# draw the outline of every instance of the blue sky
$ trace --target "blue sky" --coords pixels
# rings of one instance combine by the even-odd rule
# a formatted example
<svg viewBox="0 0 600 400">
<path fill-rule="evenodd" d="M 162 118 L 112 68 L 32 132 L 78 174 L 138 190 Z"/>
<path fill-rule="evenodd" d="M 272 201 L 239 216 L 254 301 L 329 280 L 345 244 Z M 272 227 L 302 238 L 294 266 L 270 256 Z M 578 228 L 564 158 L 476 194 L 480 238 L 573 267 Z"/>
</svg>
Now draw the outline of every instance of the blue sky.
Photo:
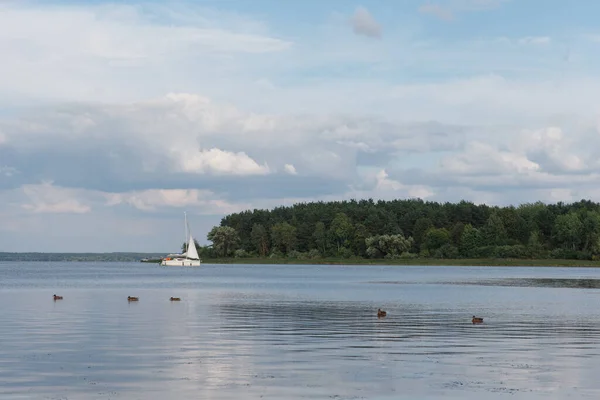
<svg viewBox="0 0 600 400">
<path fill-rule="evenodd" d="M 302 201 L 359 198 L 421 198 L 440 201 L 468 200 L 493 204 L 517 204 L 539 200 L 547 202 L 598 199 L 600 114 L 600 31 L 595 21 L 600 5 L 592 2 L 490 0 L 362 1 L 274 1 L 208 0 L 191 2 L 9 1 L 0 3 L 0 215 L 0 251 L 173 251 L 179 247 L 182 213 L 187 210 L 194 234 L 204 243 L 207 231 L 225 214 L 252 208 L 267 208 Z"/>
</svg>

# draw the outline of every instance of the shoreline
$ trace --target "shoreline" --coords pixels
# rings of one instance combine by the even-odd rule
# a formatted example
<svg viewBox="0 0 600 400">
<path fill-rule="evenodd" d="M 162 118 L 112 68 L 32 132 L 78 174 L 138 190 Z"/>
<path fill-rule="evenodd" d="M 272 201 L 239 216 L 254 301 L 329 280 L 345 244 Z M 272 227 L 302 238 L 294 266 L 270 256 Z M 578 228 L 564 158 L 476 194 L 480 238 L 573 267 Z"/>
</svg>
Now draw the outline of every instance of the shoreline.
<svg viewBox="0 0 600 400">
<path fill-rule="evenodd" d="M 552 259 L 522 259 L 500 258 L 488 258 L 470 259 L 466 258 L 448 259 L 424 258 L 389 259 L 368 259 L 356 257 L 346 258 L 329 257 L 313 259 L 246 257 L 242 258 L 229 257 L 225 258 L 207 258 L 201 257 L 202 264 L 215 264 L 224 265 L 228 264 L 283 265 L 328 265 L 403 266 L 471 266 L 510 267 L 571 267 L 600 268 L 600 260 Z M 128 256 L 115 256 L 109 253 L 64 253 L 48 254 L 40 253 L 36 254 L 26 253 L 24 257 L 18 253 L 0 253 L 0 262 L 50 262 L 79 263 L 100 262 L 115 263 L 113 262 L 160 264 L 161 259 L 154 254 L 124 253 Z"/>
<path fill-rule="evenodd" d="M 265 265 L 274 264 L 297 265 L 343 265 L 388 266 L 458 266 L 523 267 L 575 267 L 600 268 L 600 261 L 586 260 L 552 259 L 423 259 L 396 259 L 392 260 L 378 259 L 359 259 L 355 258 L 345 259 L 328 258 L 318 259 L 309 259 L 305 260 L 278 258 L 274 259 L 264 258 L 218 258 L 214 259 L 203 259 L 201 264 L 252 264 Z"/>
</svg>

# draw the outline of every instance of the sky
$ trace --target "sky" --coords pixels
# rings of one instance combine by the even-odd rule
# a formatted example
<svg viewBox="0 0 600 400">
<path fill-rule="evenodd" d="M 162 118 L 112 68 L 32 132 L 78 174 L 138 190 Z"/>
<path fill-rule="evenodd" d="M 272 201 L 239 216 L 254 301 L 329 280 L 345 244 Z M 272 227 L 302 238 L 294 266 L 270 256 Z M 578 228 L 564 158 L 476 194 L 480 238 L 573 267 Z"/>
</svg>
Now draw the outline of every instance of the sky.
<svg viewBox="0 0 600 400">
<path fill-rule="evenodd" d="M 183 211 L 187 212 L 193 235 L 204 244 L 207 232 L 228 213 L 318 200 L 419 198 L 430 201 L 469 201 L 496 205 L 600 199 L 600 53 L 599 2 L 566 2 L 562 0 L 361 0 L 306 0 L 295 2 L 275 0 L 118 1 L 0 1 L 0 6 L 0 251 L 123 251 L 168 252 L 178 250 L 183 240 Z"/>
</svg>

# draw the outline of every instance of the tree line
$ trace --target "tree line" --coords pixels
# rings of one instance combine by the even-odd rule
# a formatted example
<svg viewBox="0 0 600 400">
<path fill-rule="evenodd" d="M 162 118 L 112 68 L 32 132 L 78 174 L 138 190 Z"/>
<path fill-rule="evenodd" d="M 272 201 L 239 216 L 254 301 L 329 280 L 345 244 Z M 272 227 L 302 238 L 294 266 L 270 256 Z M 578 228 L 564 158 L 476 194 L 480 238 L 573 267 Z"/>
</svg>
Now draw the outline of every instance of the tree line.
<svg viewBox="0 0 600 400">
<path fill-rule="evenodd" d="M 502 207 L 462 201 L 458 203 L 426 202 L 420 199 L 381 201 L 370 200 L 301 203 L 269 210 L 256 209 L 228 215 L 222 218 L 220 225 L 213 227 L 206 237 L 213 245 L 197 247 L 202 258 L 233 257 L 286 257 L 302 259 L 314 259 L 324 257 L 348 258 L 352 257 L 375 258 L 531 258 L 580 259 L 585 260 L 600 259 L 600 204 L 587 200 L 571 203 L 546 204 L 541 202 Z"/>
</svg>

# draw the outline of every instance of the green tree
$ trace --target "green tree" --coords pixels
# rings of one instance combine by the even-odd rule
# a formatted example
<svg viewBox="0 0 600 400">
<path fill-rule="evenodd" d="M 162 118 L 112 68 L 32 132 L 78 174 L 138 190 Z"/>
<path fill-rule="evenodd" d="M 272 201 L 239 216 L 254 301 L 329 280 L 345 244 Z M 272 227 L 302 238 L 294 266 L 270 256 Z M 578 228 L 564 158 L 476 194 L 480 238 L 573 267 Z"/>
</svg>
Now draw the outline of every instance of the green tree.
<svg viewBox="0 0 600 400">
<path fill-rule="evenodd" d="M 367 248 L 366 252 L 369 257 L 376 258 L 385 257 L 390 258 L 397 257 L 408 251 L 414 243 L 412 237 L 406 239 L 402 234 L 390 235 L 379 235 L 370 237 L 366 239 Z"/>
<path fill-rule="evenodd" d="M 189 243 L 185 242 L 182 245 L 182 253 L 186 253 L 187 251 L 188 244 Z M 194 241 L 197 251 L 199 252 L 202 246 L 200 246 L 200 245 L 196 239 L 194 239 Z"/>
<path fill-rule="evenodd" d="M 354 254 L 362 257 L 366 256 L 366 252 L 367 248 L 366 244 L 366 240 L 369 236 L 367 229 L 363 224 L 357 223 L 355 226 L 353 238 L 352 243 L 352 250 Z"/>
<path fill-rule="evenodd" d="M 347 245 L 347 241 L 350 237 L 352 233 L 353 226 L 350 220 L 346 214 L 342 213 L 338 213 L 331 223 L 330 230 L 336 242 L 338 252 Z"/>
<path fill-rule="evenodd" d="M 447 229 L 443 228 L 435 229 L 437 228 L 433 228 L 428 230 L 426 234 L 423 242 L 421 247 L 423 251 L 427 251 L 431 253 L 443 246 L 451 243 L 451 239 L 450 234 Z"/>
<path fill-rule="evenodd" d="M 581 238 L 583 229 L 583 225 L 576 212 L 569 212 L 571 213 L 557 216 L 555 222 L 553 232 L 554 238 L 561 247 L 571 250 L 577 250 L 581 242 Z"/>
<path fill-rule="evenodd" d="M 595 252 L 595 248 L 600 240 L 600 213 L 593 211 L 586 211 L 583 215 L 582 227 L 583 245 L 583 250 Z"/>
<path fill-rule="evenodd" d="M 464 223 L 459 221 L 453 227 L 451 232 L 450 232 L 452 244 L 458 248 L 460 245 L 462 234 L 464 230 L 465 226 L 465 224 Z"/>
<path fill-rule="evenodd" d="M 471 257 L 473 253 L 477 248 L 481 246 L 481 239 L 479 231 L 470 224 L 466 224 L 464 228 L 461 236 L 461 240 L 459 248 L 459 253 L 463 256 L 467 257 Z"/>
<path fill-rule="evenodd" d="M 428 218 L 420 218 L 415 221 L 415 224 L 413 230 L 413 238 L 416 249 L 420 249 L 427 231 L 428 231 L 434 227 L 432 221 Z"/>
<path fill-rule="evenodd" d="M 255 223 L 252 228 L 251 234 L 251 238 L 254 245 L 259 255 L 263 257 L 267 255 L 269 251 L 269 236 L 267 231 L 262 224 Z"/>
<path fill-rule="evenodd" d="M 433 257 L 441 259 L 447 259 L 458 258 L 459 253 L 457 247 L 449 243 L 445 244 L 433 252 Z"/>
<path fill-rule="evenodd" d="M 226 257 L 232 254 L 236 249 L 236 247 L 240 240 L 238 234 L 234 228 L 227 226 L 214 226 L 207 236 L 208 240 L 213 242 L 212 246 L 215 252 L 218 256 Z"/>
<path fill-rule="evenodd" d="M 533 230 L 530 234 L 527 245 L 530 255 L 535 258 L 535 257 L 539 257 L 542 253 L 543 249 L 543 246 L 540 240 L 540 234 L 538 230 Z"/>
<path fill-rule="evenodd" d="M 496 214 L 502 222 L 504 230 L 504 238 L 501 240 L 510 240 L 516 242 L 525 243 L 528 237 L 528 231 L 524 236 L 521 231 L 523 219 L 519 214 L 515 207 L 511 206 L 499 209 L 495 214 Z"/>
<path fill-rule="evenodd" d="M 315 225 L 315 229 L 313 234 L 313 238 L 318 250 L 324 255 L 327 249 L 327 234 L 324 222 L 319 221 Z"/>
<path fill-rule="evenodd" d="M 302 221 L 297 224 L 297 244 L 296 249 L 301 252 L 306 252 L 313 248 L 313 240 L 312 236 L 313 232 L 313 226 L 307 222 Z"/>
<path fill-rule="evenodd" d="M 507 237 L 506 228 L 505 230 L 504 224 L 498 213 L 491 214 L 483 228 L 481 230 L 482 239 L 486 245 L 499 245 L 503 244 Z"/>
<path fill-rule="evenodd" d="M 551 241 L 552 234 L 555 222 L 556 216 L 551 210 L 542 203 L 538 202 L 535 207 L 536 207 L 536 211 L 534 221 L 536 225 L 543 240 Z"/>
<path fill-rule="evenodd" d="M 271 235 L 273 246 L 283 253 L 286 254 L 295 249 L 296 241 L 296 227 L 286 222 L 282 222 L 273 225 L 271 229 Z"/>
</svg>

